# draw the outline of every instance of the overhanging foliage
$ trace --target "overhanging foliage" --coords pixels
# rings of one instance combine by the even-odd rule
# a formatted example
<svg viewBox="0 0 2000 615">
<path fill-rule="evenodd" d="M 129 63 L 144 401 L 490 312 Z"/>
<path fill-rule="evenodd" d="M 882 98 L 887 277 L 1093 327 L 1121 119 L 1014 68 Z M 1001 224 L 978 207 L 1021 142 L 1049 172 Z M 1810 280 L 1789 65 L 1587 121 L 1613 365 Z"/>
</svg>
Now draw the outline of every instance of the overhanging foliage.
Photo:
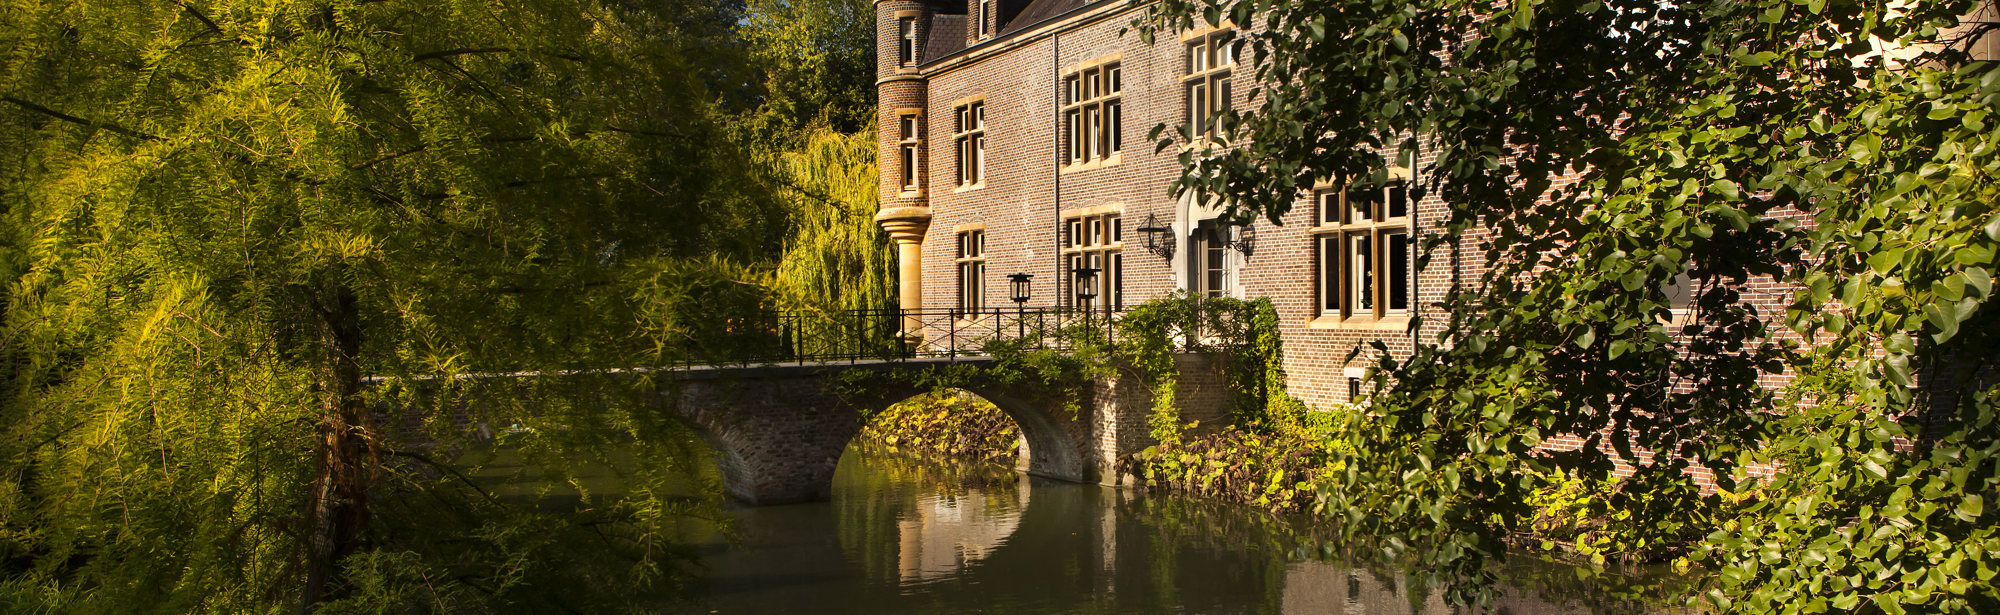
<svg viewBox="0 0 2000 615">
<path fill-rule="evenodd" d="M 1494 266 L 1437 303 L 1450 322 L 1410 358 L 1379 357 L 1373 420 L 1351 433 L 1349 470 L 1324 488 L 1323 512 L 1391 557 L 1418 560 L 1445 574 L 1460 601 L 1490 596 L 1490 563 L 1532 516 L 1528 500 L 1550 475 L 1605 479 L 1616 456 L 1662 483 L 1687 482 L 1690 463 L 1717 469 L 1719 486 L 1744 500 L 1681 564 L 1708 570 L 1707 603 L 1726 612 L 1982 612 L 2000 608 L 1994 512 L 1984 506 L 2000 489 L 1994 422 L 1991 281 L 2000 233 L 2000 135 L 1989 123 L 2000 102 L 2000 69 L 1940 42 L 1973 2 L 1750 1 L 1746 2 L 1375 0 L 1287 3 L 1264 0 L 1164 0 L 1136 24 L 1144 37 L 1230 21 L 1251 29 L 1238 39 L 1255 70 L 1254 108 L 1218 117 L 1230 147 L 1186 150 L 1180 190 L 1227 202 L 1239 219 L 1278 217 L 1315 182 L 1380 176 L 1386 153 L 1421 151 L 1438 162 L 1418 171 L 1421 193 L 1441 198 L 1452 212 L 1425 247 L 1420 265 L 1456 251 Z M 1674 315 L 1662 287 L 1683 274 L 1696 285 L 1689 316 Z M 1549 456 L 1530 450 L 1559 433 L 1589 437 L 1584 450 Z M 1760 303 L 1744 292 L 1757 283 L 1799 290 L 1791 304 Z M 1780 392 L 1759 382 L 1787 372 L 1799 378 Z M 1775 477 L 1752 479 L 1746 468 L 1781 466 Z"/>
</svg>

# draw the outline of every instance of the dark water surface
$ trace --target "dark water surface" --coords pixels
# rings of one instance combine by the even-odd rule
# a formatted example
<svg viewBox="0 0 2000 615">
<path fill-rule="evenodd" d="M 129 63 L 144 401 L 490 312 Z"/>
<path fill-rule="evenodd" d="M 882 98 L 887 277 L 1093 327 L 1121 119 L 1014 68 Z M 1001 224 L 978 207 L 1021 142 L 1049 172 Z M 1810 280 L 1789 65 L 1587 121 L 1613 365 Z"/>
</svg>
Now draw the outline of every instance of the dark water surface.
<svg viewBox="0 0 2000 615">
<path fill-rule="evenodd" d="M 1328 613 L 1345 615 L 1438 614 L 1455 612 L 1434 597 L 1412 602 L 1404 576 L 1308 557 L 1315 548 L 1301 548 L 1298 527 L 1253 511 L 1105 487 L 1054 482 L 1005 472 L 935 465 L 853 448 L 839 461 L 832 502 L 736 509 L 742 541 L 733 546 L 716 539 L 703 547 L 709 573 L 701 610 L 718 613 L 931 614 L 990 613 Z M 1555 565 L 1525 565 L 1516 577 L 1552 579 L 1541 591 L 1514 589 L 1489 612 L 1525 615 L 1639 612 L 1633 605 L 1608 606 L 1549 596 L 1588 594 L 1561 587 L 1576 584 L 1573 572 Z"/>
</svg>

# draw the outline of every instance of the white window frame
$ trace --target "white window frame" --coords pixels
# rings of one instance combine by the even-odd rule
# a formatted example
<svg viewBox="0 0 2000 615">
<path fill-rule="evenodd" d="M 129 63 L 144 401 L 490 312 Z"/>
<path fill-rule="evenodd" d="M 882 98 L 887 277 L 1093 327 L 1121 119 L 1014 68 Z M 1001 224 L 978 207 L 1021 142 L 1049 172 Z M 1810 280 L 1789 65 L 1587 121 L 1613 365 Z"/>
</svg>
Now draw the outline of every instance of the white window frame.
<svg viewBox="0 0 2000 615">
<path fill-rule="evenodd" d="M 1214 119 L 1220 111 L 1233 107 L 1231 74 L 1236 63 L 1234 42 L 1236 32 L 1231 29 L 1219 29 L 1188 37 L 1183 42 L 1183 90 L 1188 132 L 1197 141 L 1212 140 L 1216 135 Z"/>
<path fill-rule="evenodd" d="M 1210 297 L 1231 297 L 1236 295 L 1235 268 L 1230 255 L 1230 249 L 1215 234 L 1232 232 L 1227 223 L 1219 217 L 1195 221 L 1188 245 L 1189 290 L 1193 294 Z"/>
<path fill-rule="evenodd" d="M 921 112 L 905 111 L 898 112 L 899 150 L 898 165 L 902 174 L 899 191 L 905 194 L 921 193 L 923 184 L 922 169 L 924 121 Z"/>
<path fill-rule="evenodd" d="M 958 276 L 957 293 L 957 311 L 968 316 L 977 316 L 985 307 L 985 284 L 986 252 L 985 229 L 978 228 L 959 231 L 957 235 L 956 254 L 954 261 Z"/>
<path fill-rule="evenodd" d="M 1122 67 L 1120 62 L 1110 61 L 1096 65 L 1085 66 L 1064 76 L 1061 85 L 1063 128 L 1063 157 L 1065 168 L 1093 167 L 1118 163 L 1122 157 Z"/>
<path fill-rule="evenodd" d="M 899 30 L 899 66 L 907 67 L 916 66 L 920 59 L 921 47 L 919 43 L 917 19 L 913 16 L 902 16 L 898 18 Z"/>
<path fill-rule="evenodd" d="M 1122 211 L 1088 213 L 1077 212 L 1064 215 L 1060 248 L 1064 266 L 1062 288 L 1066 289 L 1063 299 L 1063 304 L 1082 309 L 1102 309 L 1107 301 L 1115 311 L 1124 307 L 1122 238 L 1124 229 Z M 1093 282 L 1094 298 L 1087 302 L 1080 302 L 1077 296 L 1074 271 L 1081 267 L 1091 267 L 1099 270 Z"/>
<path fill-rule="evenodd" d="M 973 100 L 954 106 L 954 142 L 957 164 L 957 184 L 961 190 L 983 187 L 987 176 L 987 139 L 984 100 Z"/>
<path fill-rule="evenodd" d="M 1374 324 L 1397 326 L 1407 323 L 1417 300 L 1415 241 L 1416 202 L 1409 196 L 1409 175 L 1407 169 L 1394 167 L 1380 187 L 1363 184 L 1324 187 L 1314 193 L 1312 237 L 1315 286 L 1314 299 L 1315 325 Z M 1402 256 L 1400 277 L 1394 272 L 1396 255 Z M 1397 289 L 1402 291 L 1400 308 L 1395 305 Z M 1399 201 L 1402 215 L 1393 215 Z M 1401 237 L 1401 250 L 1394 247 Z M 1372 198 L 1358 200 L 1361 194 Z"/>
</svg>

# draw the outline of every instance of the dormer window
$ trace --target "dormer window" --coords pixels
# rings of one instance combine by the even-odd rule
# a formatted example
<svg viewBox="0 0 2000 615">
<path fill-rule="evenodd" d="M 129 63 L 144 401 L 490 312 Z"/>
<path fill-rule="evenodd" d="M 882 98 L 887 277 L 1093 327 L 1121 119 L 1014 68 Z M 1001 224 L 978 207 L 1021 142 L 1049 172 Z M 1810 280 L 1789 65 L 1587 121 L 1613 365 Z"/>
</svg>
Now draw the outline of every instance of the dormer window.
<svg viewBox="0 0 2000 615">
<path fill-rule="evenodd" d="M 900 31 L 899 54 L 899 66 L 914 66 L 917 61 L 917 32 L 916 21 L 914 17 L 903 17 L 898 19 Z"/>
<path fill-rule="evenodd" d="M 975 30 L 980 37 L 991 36 L 994 32 L 994 23 L 997 19 L 995 0 L 977 0 L 974 18 L 977 29 Z"/>
</svg>

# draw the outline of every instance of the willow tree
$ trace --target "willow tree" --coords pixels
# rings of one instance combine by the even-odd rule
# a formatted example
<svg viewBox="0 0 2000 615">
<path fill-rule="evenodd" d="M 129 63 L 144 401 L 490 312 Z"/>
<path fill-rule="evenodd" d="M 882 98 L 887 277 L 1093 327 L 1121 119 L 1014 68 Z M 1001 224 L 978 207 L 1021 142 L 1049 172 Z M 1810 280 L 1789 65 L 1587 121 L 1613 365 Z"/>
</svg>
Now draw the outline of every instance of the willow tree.
<svg viewBox="0 0 2000 615">
<path fill-rule="evenodd" d="M 1322 490 L 1324 510 L 1357 540 L 1448 573 L 1463 600 L 1490 593 L 1477 582 L 1533 517 L 1528 498 L 1555 476 L 1609 479 L 1616 458 L 1639 471 L 1608 505 L 1627 533 L 1672 543 L 1682 566 L 1707 566 L 1702 595 L 1723 612 L 1988 612 L 2000 607 L 1992 579 L 2000 566 L 1993 500 L 2000 492 L 1992 339 L 2000 330 L 1992 283 L 1999 240 L 2000 66 L 1969 60 L 1962 45 L 1979 32 L 1958 22 L 1978 3 L 1965 1 L 1347 0 L 1295 3 L 1260 0 L 1164 0 L 1137 24 L 1145 37 L 1228 21 L 1246 27 L 1237 56 L 1254 69 L 1253 106 L 1216 117 L 1232 147 L 1182 151 L 1188 172 L 1176 188 L 1227 202 L 1242 220 L 1278 217 L 1315 182 L 1379 179 L 1388 153 L 1416 150 L 1437 156 L 1416 181 L 1451 209 L 1424 253 L 1432 263 L 1453 249 L 1494 266 L 1438 301 L 1449 322 L 1405 360 L 1379 359 L 1374 418 L 1347 435 L 1356 453 Z M 1689 314 L 1678 316 L 1662 289 L 1681 276 L 1695 284 Z M 1561 433 L 1588 439 L 1582 451 L 1540 455 L 1535 445 Z M 1688 471 L 1696 463 L 1717 470 L 1721 495 L 1702 497 Z M 1758 300 L 1757 287 L 1791 289 L 1796 300 Z M 1761 385 L 1780 373 L 1794 376 L 1782 391 Z M 1755 479 L 1744 468 L 1776 466 L 1776 476 Z"/>
<path fill-rule="evenodd" d="M 798 151 L 776 154 L 778 183 L 790 206 L 791 224 L 785 252 L 777 268 L 775 289 L 790 307 L 823 310 L 880 310 L 894 307 L 895 251 L 874 221 L 877 199 L 877 173 L 875 136 L 872 130 L 846 134 L 823 128 L 809 132 L 805 144 Z"/>
<path fill-rule="evenodd" d="M 33 1 L 0 4 L 0 131 L 8 148 L 0 189 L 22 272 L 9 293 L 7 339 L 22 356 L 0 423 L 2 601 L 66 610 L 270 612 L 283 606 L 467 610 L 552 600 L 576 609 L 597 588 L 657 587 L 673 579 L 665 523 L 701 501 L 673 499 L 674 452 L 685 438 L 637 401 L 635 378 L 602 378 L 580 387 L 594 368 L 640 366 L 699 344 L 701 311 L 757 305 L 739 265 L 778 240 L 779 218 L 718 132 L 698 64 L 687 58 L 713 54 L 730 19 L 698 4 L 536 0 Z M 622 434 L 641 452 L 629 497 L 580 508 L 595 512 L 566 526 L 635 556 L 639 568 L 618 573 L 541 561 L 550 536 L 566 536 L 536 517 L 509 517 L 501 503 L 423 452 L 452 452 L 449 437 L 477 425 L 518 432 L 526 450 L 548 450 Z M 404 447 L 395 436 L 428 426 L 445 448 Z M 539 579 L 565 578 L 570 590 L 529 597 L 522 592 Z M 460 377 L 473 374 L 570 374 L 563 377 Z"/>
</svg>

